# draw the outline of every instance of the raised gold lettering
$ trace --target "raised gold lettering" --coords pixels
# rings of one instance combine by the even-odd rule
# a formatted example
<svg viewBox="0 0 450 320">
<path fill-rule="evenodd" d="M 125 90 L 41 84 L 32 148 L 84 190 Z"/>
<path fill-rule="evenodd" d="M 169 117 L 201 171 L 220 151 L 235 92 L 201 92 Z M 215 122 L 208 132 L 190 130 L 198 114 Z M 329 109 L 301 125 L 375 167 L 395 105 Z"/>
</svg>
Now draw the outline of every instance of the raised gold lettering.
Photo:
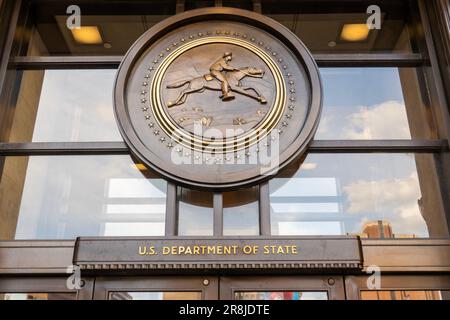
<svg viewBox="0 0 450 320">
<path fill-rule="evenodd" d="M 146 255 L 147 253 L 147 247 L 145 246 L 139 246 L 139 250 L 137 251 L 139 251 L 139 255 Z"/>
</svg>

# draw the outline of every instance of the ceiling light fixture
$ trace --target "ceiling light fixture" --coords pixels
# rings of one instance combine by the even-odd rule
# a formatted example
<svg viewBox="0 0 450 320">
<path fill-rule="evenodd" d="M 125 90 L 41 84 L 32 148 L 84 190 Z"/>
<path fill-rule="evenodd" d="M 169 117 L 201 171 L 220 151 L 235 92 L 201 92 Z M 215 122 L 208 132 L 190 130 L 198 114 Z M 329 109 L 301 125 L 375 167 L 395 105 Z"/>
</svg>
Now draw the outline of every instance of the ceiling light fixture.
<svg viewBox="0 0 450 320">
<path fill-rule="evenodd" d="M 341 36 L 341 40 L 348 41 L 352 42 L 363 41 L 367 39 L 370 31 L 367 25 L 368 24 L 346 24 L 342 27 Z"/>
<path fill-rule="evenodd" d="M 97 26 L 83 26 L 83 27 L 71 29 L 71 31 L 75 41 L 80 44 L 86 44 L 91 45 L 98 44 L 102 44 L 103 42 L 100 32 Z"/>
</svg>

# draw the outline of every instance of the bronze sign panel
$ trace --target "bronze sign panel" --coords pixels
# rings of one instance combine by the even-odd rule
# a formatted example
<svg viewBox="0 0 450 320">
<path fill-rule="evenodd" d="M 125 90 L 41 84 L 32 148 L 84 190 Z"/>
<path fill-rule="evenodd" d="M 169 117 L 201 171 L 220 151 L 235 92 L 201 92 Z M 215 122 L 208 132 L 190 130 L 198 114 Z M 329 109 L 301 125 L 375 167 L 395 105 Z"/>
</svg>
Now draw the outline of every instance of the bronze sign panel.
<svg viewBox="0 0 450 320">
<path fill-rule="evenodd" d="M 317 127 L 321 106 L 321 85 L 318 69 L 311 55 L 299 39 L 288 30 L 273 20 L 258 14 L 242 10 L 222 8 L 208 8 L 183 13 L 165 20 L 148 31 L 136 42 L 126 55 L 118 71 L 114 98 L 116 115 L 123 137 L 138 159 L 166 178 L 181 184 L 196 187 L 222 189 L 254 184 L 266 179 L 302 154 L 311 140 Z"/>
<path fill-rule="evenodd" d="M 335 238 L 305 237 L 251 238 L 247 239 L 235 238 L 210 239 L 206 238 L 193 239 L 189 238 L 158 238 L 78 238 L 75 247 L 74 263 L 84 269 L 100 270 L 135 269 L 197 269 L 201 268 L 222 269 L 242 269 L 251 268 L 274 269 L 278 268 L 291 269 L 305 269 L 358 270 L 362 269 L 363 261 L 360 241 L 358 237 L 339 237 Z"/>
</svg>

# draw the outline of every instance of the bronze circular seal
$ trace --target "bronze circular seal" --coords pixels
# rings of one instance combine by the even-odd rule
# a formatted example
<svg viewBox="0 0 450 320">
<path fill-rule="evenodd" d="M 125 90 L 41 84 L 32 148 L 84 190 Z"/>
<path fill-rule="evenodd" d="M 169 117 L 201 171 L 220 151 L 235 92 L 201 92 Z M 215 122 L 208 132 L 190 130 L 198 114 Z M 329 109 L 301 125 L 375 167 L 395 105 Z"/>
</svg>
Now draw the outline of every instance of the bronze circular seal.
<svg viewBox="0 0 450 320">
<path fill-rule="evenodd" d="M 185 186 L 217 189 L 234 188 L 257 183 L 272 176 L 289 163 L 304 153 L 317 128 L 321 110 L 322 90 L 318 69 L 310 53 L 300 40 L 286 28 L 271 19 L 249 11 L 227 8 L 209 8 L 190 11 L 169 18 L 150 29 L 133 45 L 125 56 L 119 68 L 115 85 L 114 102 L 116 118 L 125 141 L 137 158 L 162 176 Z"/>
</svg>

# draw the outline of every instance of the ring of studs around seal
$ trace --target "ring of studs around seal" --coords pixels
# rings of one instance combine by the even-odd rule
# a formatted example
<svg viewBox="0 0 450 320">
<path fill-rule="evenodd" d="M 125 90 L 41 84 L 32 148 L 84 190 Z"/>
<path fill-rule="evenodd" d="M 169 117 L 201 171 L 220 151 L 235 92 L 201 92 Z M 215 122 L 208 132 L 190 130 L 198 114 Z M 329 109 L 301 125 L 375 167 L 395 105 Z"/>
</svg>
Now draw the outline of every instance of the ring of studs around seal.
<svg viewBox="0 0 450 320">
<path fill-rule="evenodd" d="M 182 44 L 193 39 L 211 35 L 215 33 L 217 35 L 232 35 L 235 37 L 248 40 L 256 44 L 270 54 L 279 65 L 284 72 L 285 77 L 289 86 L 288 93 L 288 105 L 284 115 L 284 119 L 279 122 L 278 127 L 274 128 L 280 137 L 283 133 L 285 128 L 289 126 L 289 122 L 293 117 L 292 113 L 295 109 L 296 96 L 295 93 L 295 81 L 292 77 L 292 74 L 288 71 L 288 67 L 284 62 L 283 58 L 269 46 L 265 45 L 264 41 L 257 41 L 255 37 L 249 37 L 246 33 L 234 32 L 227 30 L 216 30 L 215 32 L 211 31 L 201 32 L 195 34 L 191 34 L 187 37 L 181 37 L 179 40 Z M 161 130 L 154 129 L 155 123 L 148 112 L 150 108 L 147 97 L 148 93 L 149 82 L 151 72 L 155 70 L 155 67 L 165 55 L 178 46 L 178 42 L 174 42 L 166 47 L 164 51 L 160 52 L 152 61 L 152 65 L 148 65 L 141 88 L 141 104 L 140 108 L 143 112 L 149 128 L 153 130 L 153 135 L 158 138 L 159 143 L 166 143 L 166 148 L 171 149 L 176 148 L 175 151 L 189 157 L 192 155 L 188 152 L 183 152 L 183 148 L 177 147 L 177 142 L 166 136 L 161 134 Z M 253 153 L 246 152 L 244 156 L 248 157 L 258 154 L 261 147 L 270 148 L 270 142 L 253 149 Z M 229 157 L 225 155 L 225 157 L 221 158 L 222 163 L 229 162 Z M 204 158 L 206 164 L 212 161 L 210 158 Z M 237 154 L 234 159 L 242 159 L 241 155 Z M 221 162 L 217 158 L 212 162 L 217 163 Z"/>
</svg>

